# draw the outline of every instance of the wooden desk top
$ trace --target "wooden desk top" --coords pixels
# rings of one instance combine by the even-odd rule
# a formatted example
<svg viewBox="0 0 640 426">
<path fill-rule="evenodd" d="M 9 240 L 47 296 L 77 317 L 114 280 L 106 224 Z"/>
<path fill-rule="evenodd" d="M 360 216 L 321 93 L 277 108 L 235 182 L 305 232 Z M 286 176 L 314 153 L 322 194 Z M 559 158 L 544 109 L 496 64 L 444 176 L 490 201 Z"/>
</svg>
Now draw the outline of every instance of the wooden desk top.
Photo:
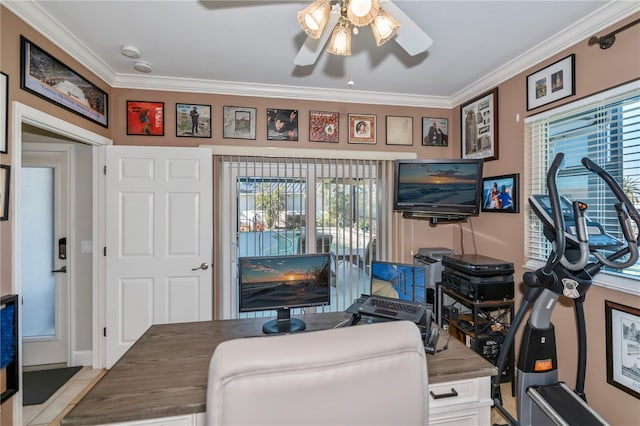
<svg viewBox="0 0 640 426">
<path fill-rule="evenodd" d="M 269 319 L 222 320 L 190 323 L 155 325 L 150 327 L 113 367 L 62 420 L 61 425 L 91 425 L 167 417 L 205 412 L 209 362 L 215 348 L 223 341 L 241 337 L 262 335 L 262 325 Z M 448 350 L 427 357 L 429 381 L 435 383 L 497 375 L 497 368 L 453 337 L 449 342 Z M 352 316 L 343 312 L 320 314 L 309 314 L 299 317 L 306 322 L 308 331 L 331 328 Z M 439 340 L 438 349 L 447 342 L 448 334 L 442 333 Z"/>
</svg>

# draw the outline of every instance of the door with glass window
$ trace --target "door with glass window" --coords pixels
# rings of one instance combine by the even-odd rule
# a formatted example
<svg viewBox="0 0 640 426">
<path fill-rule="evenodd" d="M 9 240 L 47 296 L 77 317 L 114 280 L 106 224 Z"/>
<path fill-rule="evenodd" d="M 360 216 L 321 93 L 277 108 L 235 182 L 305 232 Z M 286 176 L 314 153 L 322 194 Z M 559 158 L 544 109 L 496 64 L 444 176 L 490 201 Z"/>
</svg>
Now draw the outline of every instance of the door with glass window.
<svg viewBox="0 0 640 426">
<path fill-rule="evenodd" d="M 25 146 L 22 160 L 19 214 L 21 218 L 21 268 L 23 313 L 22 318 L 23 366 L 64 363 L 69 359 L 68 326 L 69 317 L 68 306 L 69 282 L 69 270 L 66 244 L 68 223 L 67 218 L 67 207 L 68 189 L 67 184 L 68 151 L 58 152 L 46 152 L 28 151 Z"/>
</svg>

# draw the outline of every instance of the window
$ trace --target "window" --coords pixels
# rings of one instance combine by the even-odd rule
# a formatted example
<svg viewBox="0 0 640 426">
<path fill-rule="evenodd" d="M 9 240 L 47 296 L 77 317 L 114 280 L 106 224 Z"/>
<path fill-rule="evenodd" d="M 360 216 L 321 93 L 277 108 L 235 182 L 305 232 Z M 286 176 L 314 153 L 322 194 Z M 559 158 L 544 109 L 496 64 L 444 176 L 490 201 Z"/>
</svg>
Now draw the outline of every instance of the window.
<svg viewBox="0 0 640 426">
<path fill-rule="evenodd" d="M 565 166 L 558 174 L 558 186 L 560 193 L 569 199 L 583 201 L 588 205 L 587 216 L 602 225 L 607 232 L 620 239 L 624 239 L 614 210 L 615 197 L 603 180 L 580 164 L 583 157 L 587 157 L 608 171 L 621 185 L 637 209 L 640 205 L 640 83 L 635 82 L 526 119 L 526 140 L 528 151 L 525 191 L 526 195 L 546 193 L 546 174 L 551 162 L 559 151 L 565 154 Z M 640 294 L 640 261 L 633 266 L 620 271 L 607 267 L 596 278 L 595 283 L 619 290 Z M 547 258 L 551 246 L 543 234 L 540 222 L 530 208 L 525 222 L 528 260 L 532 265 Z"/>
<path fill-rule="evenodd" d="M 249 256 L 274 256 L 307 253 L 328 252 L 332 254 L 332 306 L 318 309 L 329 311 L 343 311 L 362 293 L 369 291 L 369 278 L 365 271 L 373 259 L 387 255 L 384 248 L 390 236 L 392 202 L 389 198 L 392 181 L 393 160 L 295 158 L 222 155 L 216 162 L 221 168 L 219 184 L 220 210 L 220 222 L 233 224 L 220 230 L 222 245 L 231 249 L 221 253 L 222 276 L 218 308 L 221 318 L 272 316 L 275 312 L 239 313 L 237 309 L 237 258 Z"/>
</svg>

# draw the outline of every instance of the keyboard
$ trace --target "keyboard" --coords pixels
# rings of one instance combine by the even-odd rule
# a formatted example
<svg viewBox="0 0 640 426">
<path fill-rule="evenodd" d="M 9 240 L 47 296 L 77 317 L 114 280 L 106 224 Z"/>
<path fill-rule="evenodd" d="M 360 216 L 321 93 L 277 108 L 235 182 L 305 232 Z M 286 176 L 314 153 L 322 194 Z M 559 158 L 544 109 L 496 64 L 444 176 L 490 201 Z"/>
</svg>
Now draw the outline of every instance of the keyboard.
<svg viewBox="0 0 640 426">
<path fill-rule="evenodd" d="M 430 323 L 432 311 L 424 305 L 409 301 L 401 300 L 380 296 L 372 295 L 362 303 L 358 310 L 360 314 L 399 320 L 408 320 L 420 324 L 424 314 L 428 314 L 427 323 Z"/>
</svg>

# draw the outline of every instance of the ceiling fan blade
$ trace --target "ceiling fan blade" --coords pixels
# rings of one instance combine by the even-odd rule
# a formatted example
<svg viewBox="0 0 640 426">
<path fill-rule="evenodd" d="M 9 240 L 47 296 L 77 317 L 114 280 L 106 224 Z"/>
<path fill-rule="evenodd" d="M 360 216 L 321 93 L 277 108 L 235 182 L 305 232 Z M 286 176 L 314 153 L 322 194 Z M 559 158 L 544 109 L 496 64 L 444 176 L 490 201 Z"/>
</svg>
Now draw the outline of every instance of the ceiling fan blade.
<svg viewBox="0 0 640 426">
<path fill-rule="evenodd" d="M 294 64 L 300 66 L 306 66 L 314 64 L 319 56 L 322 50 L 326 44 L 341 15 L 337 14 L 331 13 L 324 30 L 320 38 L 314 39 L 308 36 L 301 48 L 294 61 Z"/>
<path fill-rule="evenodd" d="M 383 9 L 399 22 L 400 27 L 394 39 L 409 55 L 414 56 L 425 51 L 433 44 L 433 40 L 410 18 L 399 8 L 390 1 L 381 1 L 380 4 Z"/>
</svg>

